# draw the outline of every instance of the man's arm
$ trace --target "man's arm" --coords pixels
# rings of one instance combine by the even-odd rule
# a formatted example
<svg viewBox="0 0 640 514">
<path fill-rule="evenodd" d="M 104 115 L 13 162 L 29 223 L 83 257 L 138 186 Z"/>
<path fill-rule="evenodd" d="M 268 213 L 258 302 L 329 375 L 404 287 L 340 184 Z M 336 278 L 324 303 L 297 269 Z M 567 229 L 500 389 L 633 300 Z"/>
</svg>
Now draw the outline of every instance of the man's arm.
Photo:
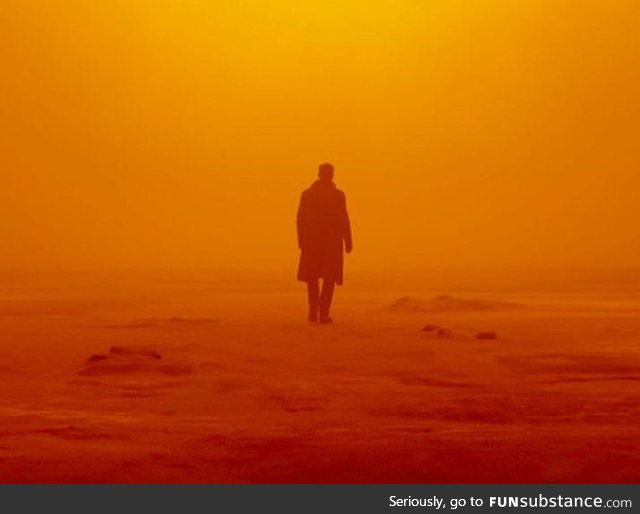
<svg viewBox="0 0 640 514">
<path fill-rule="evenodd" d="M 346 205 L 346 197 L 345 195 L 343 204 L 344 208 L 344 214 L 343 212 L 344 222 L 344 235 L 345 249 L 346 253 L 351 253 L 353 247 L 352 238 L 351 226 L 349 217 Z"/>
<path fill-rule="evenodd" d="M 303 246 L 305 222 L 306 215 L 305 217 L 306 210 L 304 198 L 304 193 L 300 199 L 299 207 L 298 208 L 296 221 L 297 227 L 297 235 L 298 246 L 301 250 Z"/>
</svg>

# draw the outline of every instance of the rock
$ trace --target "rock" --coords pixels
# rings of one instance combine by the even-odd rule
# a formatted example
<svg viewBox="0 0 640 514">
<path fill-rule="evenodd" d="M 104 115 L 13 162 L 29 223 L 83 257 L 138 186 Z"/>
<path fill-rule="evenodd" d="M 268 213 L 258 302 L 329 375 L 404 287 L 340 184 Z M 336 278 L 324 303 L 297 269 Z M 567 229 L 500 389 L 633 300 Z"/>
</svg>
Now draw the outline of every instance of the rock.
<svg viewBox="0 0 640 514">
<path fill-rule="evenodd" d="M 476 339 L 481 340 L 494 340 L 498 338 L 497 333 L 489 331 L 485 331 L 487 332 L 480 332 L 475 335 Z"/>
<path fill-rule="evenodd" d="M 89 363 L 102 361 L 107 359 L 108 357 L 107 355 L 101 354 L 92 354 L 87 360 Z"/>
<path fill-rule="evenodd" d="M 452 331 L 449 329 L 443 328 L 439 328 L 436 333 L 439 336 L 437 337 L 448 338 L 453 336 Z"/>
<path fill-rule="evenodd" d="M 428 324 L 422 328 L 422 331 L 427 332 L 432 332 L 439 329 L 440 327 L 436 325 Z"/>
</svg>

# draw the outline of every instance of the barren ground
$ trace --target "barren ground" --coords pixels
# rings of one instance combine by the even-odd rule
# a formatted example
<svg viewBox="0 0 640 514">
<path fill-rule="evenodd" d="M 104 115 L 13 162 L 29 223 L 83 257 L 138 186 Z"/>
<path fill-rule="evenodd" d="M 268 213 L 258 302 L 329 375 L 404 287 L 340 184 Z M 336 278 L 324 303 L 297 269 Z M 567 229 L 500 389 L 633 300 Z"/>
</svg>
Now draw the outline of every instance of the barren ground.
<svg viewBox="0 0 640 514">
<path fill-rule="evenodd" d="M 435 283 L 416 276 L 412 287 L 355 282 L 337 290 L 333 326 L 308 325 L 301 285 L 276 279 L 252 284 L 212 280 L 210 276 L 146 274 L 3 274 L 0 287 L 0 482 L 502 482 L 640 482 L 640 297 L 628 289 L 605 285 L 573 287 L 488 287 L 460 276 Z M 425 323 L 446 327 L 451 335 L 421 331 Z M 497 340 L 476 340 L 479 331 L 496 331 Z M 432 300 L 442 293 L 452 298 Z"/>
</svg>

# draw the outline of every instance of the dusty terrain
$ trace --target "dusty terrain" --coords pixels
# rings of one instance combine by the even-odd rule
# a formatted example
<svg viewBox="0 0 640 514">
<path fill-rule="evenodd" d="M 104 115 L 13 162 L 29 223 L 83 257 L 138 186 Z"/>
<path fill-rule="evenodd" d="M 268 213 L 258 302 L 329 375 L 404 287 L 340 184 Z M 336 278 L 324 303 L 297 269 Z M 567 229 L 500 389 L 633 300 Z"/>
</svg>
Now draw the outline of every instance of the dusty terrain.
<svg viewBox="0 0 640 514">
<path fill-rule="evenodd" d="M 303 290 L 290 278 L 244 281 L 234 275 L 135 273 L 91 274 L 21 274 L 2 274 L 0 288 L 0 482 L 639 482 L 640 474 L 640 296 L 628 282 L 586 282 L 527 277 L 518 287 L 510 279 L 416 276 L 386 283 L 354 278 L 337 291 L 333 327 L 306 323 Z M 477 340 L 475 333 L 493 331 L 498 339 Z M 422 330 L 427 323 L 445 329 Z"/>
</svg>

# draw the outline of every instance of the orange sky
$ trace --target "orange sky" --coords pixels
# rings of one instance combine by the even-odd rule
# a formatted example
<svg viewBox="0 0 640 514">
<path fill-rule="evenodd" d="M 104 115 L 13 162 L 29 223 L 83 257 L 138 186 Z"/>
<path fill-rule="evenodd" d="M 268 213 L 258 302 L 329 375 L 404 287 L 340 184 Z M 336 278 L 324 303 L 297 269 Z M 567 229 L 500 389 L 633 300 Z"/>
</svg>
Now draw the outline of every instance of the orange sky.
<svg viewBox="0 0 640 514">
<path fill-rule="evenodd" d="M 625 267 L 640 265 L 640 149 L 640 3 L 635 0 L 496 0 L 339 0 L 311 1 L 111 0 L 105 3 L 82 0 L 8 0 L 0 12 L 1 108 L 0 269 L 279 268 L 295 270 L 296 253 L 294 219 L 299 194 L 314 178 L 318 162 L 335 162 L 337 184 L 346 191 L 353 222 L 355 250 L 348 263 L 351 269 L 503 269 Z"/>
</svg>

